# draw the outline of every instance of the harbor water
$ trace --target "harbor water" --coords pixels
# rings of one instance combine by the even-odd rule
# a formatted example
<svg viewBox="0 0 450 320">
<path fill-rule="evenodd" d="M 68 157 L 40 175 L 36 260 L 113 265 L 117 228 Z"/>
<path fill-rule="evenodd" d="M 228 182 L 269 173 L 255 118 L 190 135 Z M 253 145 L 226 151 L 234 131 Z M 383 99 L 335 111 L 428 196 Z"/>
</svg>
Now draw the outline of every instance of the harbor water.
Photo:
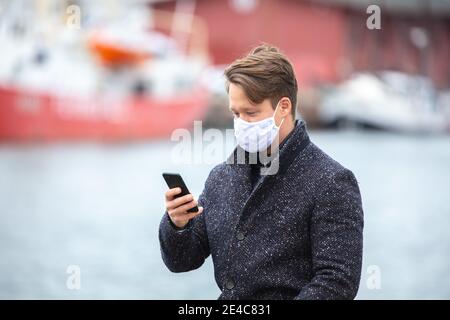
<svg viewBox="0 0 450 320">
<path fill-rule="evenodd" d="M 149 142 L 108 144 L 104 143 L 0 144 L 0 299 L 215 299 L 221 294 L 214 281 L 212 262 L 210 257 L 200 269 L 187 273 L 173 274 L 165 267 L 161 259 L 158 237 L 158 225 L 164 210 L 164 193 L 166 188 L 161 172 L 179 172 L 196 197 L 201 191 L 205 180 L 214 163 L 177 164 L 171 160 L 174 143 L 167 140 Z M 358 299 L 450 299 L 450 136 L 417 136 L 369 131 L 345 130 L 341 131 L 311 131 L 311 138 L 318 146 L 355 173 L 362 193 L 365 217 L 364 242 L 364 259 Z M 70 265 L 79 268 L 79 288 L 69 287 Z M 217 155 L 215 162 L 224 161 L 222 155 Z"/>
</svg>

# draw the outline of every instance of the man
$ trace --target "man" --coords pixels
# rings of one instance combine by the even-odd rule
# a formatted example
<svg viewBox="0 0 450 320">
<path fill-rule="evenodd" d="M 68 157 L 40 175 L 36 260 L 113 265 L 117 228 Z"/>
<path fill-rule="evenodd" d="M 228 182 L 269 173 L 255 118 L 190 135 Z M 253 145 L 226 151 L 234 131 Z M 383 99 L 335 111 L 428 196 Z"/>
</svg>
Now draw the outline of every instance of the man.
<svg viewBox="0 0 450 320">
<path fill-rule="evenodd" d="M 309 140 L 304 121 L 295 120 L 295 113 L 298 87 L 292 66 L 285 56 L 273 47 L 263 45 L 256 48 L 247 56 L 234 62 L 225 70 L 230 109 L 235 116 L 234 125 L 238 145 L 229 159 L 212 170 L 198 201 L 199 211 L 192 214 L 186 211 L 198 204 L 191 195 L 174 198 L 180 191 L 177 187 L 166 192 L 166 211 L 160 225 L 159 236 L 163 261 L 172 272 L 184 272 L 199 268 L 208 256 L 212 256 L 217 284 L 222 291 L 219 299 L 353 299 L 358 291 L 361 269 L 363 236 L 363 213 L 359 188 L 353 173 L 328 156 Z M 267 174 L 262 170 L 273 165 L 275 172 Z M 262 151 L 270 155 L 270 161 L 263 161 Z M 254 153 L 259 155 L 253 163 L 249 160 Z M 238 160 L 244 150 L 244 162 Z"/>
</svg>

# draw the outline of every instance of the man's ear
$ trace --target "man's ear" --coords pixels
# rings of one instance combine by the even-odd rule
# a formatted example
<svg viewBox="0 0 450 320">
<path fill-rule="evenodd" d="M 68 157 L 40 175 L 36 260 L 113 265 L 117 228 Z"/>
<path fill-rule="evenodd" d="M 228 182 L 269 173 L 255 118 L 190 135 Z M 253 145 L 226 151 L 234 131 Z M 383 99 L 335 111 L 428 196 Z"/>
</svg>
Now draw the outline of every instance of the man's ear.
<svg viewBox="0 0 450 320">
<path fill-rule="evenodd" d="M 280 115 L 283 117 L 290 115 L 292 112 L 292 104 L 289 98 L 287 97 L 282 97 L 280 100 L 280 106 L 279 104 L 280 111 Z"/>
</svg>

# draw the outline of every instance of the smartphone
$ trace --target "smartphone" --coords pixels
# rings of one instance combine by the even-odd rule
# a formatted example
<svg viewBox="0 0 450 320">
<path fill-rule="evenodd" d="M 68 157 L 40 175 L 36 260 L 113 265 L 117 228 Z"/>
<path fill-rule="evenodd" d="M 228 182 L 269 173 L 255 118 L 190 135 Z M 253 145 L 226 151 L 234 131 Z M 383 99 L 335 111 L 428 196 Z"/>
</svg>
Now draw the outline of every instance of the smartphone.
<svg viewBox="0 0 450 320">
<path fill-rule="evenodd" d="M 162 173 L 163 177 L 167 184 L 169 188 L 170 189 L 178 187 L 181 188 L 181 193 L 175 196 L 175 198 L 176 198 L 190 194 L 190 193 L 183 180 L 181 176 L 181 175 L 173 173 Z M 198 206 L 196 206 L 186 211 L 189 212 L 198 212 Z"/>
</svg>

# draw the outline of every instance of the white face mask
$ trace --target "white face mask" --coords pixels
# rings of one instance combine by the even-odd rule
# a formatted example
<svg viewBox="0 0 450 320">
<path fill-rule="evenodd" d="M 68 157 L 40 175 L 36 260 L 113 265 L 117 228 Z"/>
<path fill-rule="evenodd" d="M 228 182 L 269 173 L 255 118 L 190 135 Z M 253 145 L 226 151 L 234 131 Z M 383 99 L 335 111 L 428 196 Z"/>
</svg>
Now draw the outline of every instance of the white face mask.
<svg viewBox="0 0 450 320">
<path fill-rule="evenodd" d="M 277 136 L 280 128 L 284 120 L 284 117 L 277 128 L 275 121 L 275 114 L 278 107 L 278 103 L 273 116 L 256 122 L 249 122 L 245 121 L 240 118 L 234 118 L 234 130 L 238 145 L 246 151 L 252 153 L 263 151 L 267 149 L 273 142 Z"/>
</svg>

